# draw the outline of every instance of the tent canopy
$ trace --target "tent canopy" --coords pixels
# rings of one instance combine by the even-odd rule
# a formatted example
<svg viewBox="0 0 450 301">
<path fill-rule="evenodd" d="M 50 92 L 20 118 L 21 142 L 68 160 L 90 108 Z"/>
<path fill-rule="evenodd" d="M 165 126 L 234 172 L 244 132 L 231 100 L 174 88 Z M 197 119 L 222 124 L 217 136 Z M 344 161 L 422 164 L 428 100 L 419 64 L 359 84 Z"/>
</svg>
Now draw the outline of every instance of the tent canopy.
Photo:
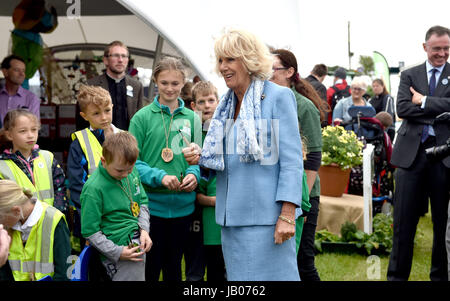
<svg viewBox="0 0 450 301">
<path fill-rule="evenodd" d="M 57 8 L 59 26 L 51 33 L 42 35 L 45 44 L 50 47 L 66 48 L 70 45 L 98 45 L 102 46 L 114 40 L 120 40 L 132 49 L 154 54 L 157 49 L 158 34 L 164 38 L 162 53 L 182 57 L 193 70 L 192 76 L 197 73 L 203 79 L 210 80 L 223 92 L 226 88 L 222 80 L 214 72 L 215 60 L 213 50 L 214 38 L 218 36 L 225 27 L 235 27 L 244 28 L 257 34 L 268 44 L 274 47 L 286 47 L 295 53 L 299 48 L 299 39 L 298 4 L 296 0 L 280 0 L 276 2 L 269 0 L 229 0 L 225 2 L 205 0 L 193 0 L 189 1 L 179 0 L 150 1 L 146 0 L 97 0 L 93 1 L 79 0 L 46 0 L 47 5 Z M 8 53 L 10 34 L 13 27 L 11 14 L 21 0 L 1 0 L 0 5 L 0 34 L 4 42 L 0 46 L 0 56 L 5 57 Z M 71 18 L 75 4 L 80 6 L 80 18 Z M 154 60 L 148 60 L 143 67 L 151 68 Z"/>
</svg>

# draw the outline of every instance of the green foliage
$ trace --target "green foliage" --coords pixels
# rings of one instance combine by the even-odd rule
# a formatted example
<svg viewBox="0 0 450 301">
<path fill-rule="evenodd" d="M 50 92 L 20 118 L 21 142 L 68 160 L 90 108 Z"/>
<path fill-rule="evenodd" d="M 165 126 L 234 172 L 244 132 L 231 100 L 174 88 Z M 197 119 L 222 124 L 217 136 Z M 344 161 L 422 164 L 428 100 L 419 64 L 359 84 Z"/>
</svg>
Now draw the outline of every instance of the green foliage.
<svg viewBox="0 0 450 301">
<path fill-rule="evenodd" d="M 374 236 L 376 241 L 385 246 L 387 251 L 390 252 L 392 248 L 393 228 L 393 220 L 392 216 L 388 216 L 379 212 L 373 219 L 373 231 L 372 236 Z"/>
<path fill-rule="evenodd" d="M 367 75 L 372 75 L 370 74 L 374 72 L 374 62 L 372 57 L 370 56 L 365 56 L 361 55 L 359 59 L 359 62 L 363 70 L 362 74 Z"/>
<path fill-rule="evenodd" d="M 385 248 L 386 252 L 390 252 L 392 248 L 393 226 L 392 228 L 393 218 L 382 213 L 378 213 L 373 220 L 373 231 L 370 235 L 358 229 L 354 223 L 347 222 L 341 226 L 341 237 L 338 236 L 326 230 L 316 231 L 315 242 L 316 249 L 320 252 L 322 252 L 321 242 L 341 242 L 354 243 L 359 248 L 365 248 L 368 254 L 370 255 L 373 249 L 379 249 L 381 245 Z"/>
<path fill-rule="evenodd" d="M 322 281 L 366 281 L 371 280 L 386 281 L 389 258 L 388 254 L 378 254 L 380 261 L 381 271 L 379 279 L 367 279 L 367 270 L 370 265 L 367 261 L 367 255 L 355 253 L 330 253 L 324 252 L 315 255 L 315 265 Z M 433 225 L 431 221 L 431 209 L 427 214 L 419 219 L 416 236 L 416 240 L 414 248 L 412 266 L 409 281 L 430 281 L 431 255 L 433 240 Z"/>
<path fill-rule="evenodd" d="M 355 224 L 348 221 L 342 225 L 340 232 L 341 234 L 342 241 L 351 241 L 354 239 L 354 235 L 357 231 L 357 229 L 356 224 Z"/>
<path fill-rule="evenodd" d="M 322 139 L 323 143 L 322 152 L 322 165 L 330 165 L 335 164 L 344 170 L 362 164 L 362 153 L 363 143 L 359 141 L 356 135 L 353 131 L 347 131 L 341 126 L 328 126 L 322 129 Z"/>
<path fill-rule="evenodd" d="M 321 243 L 326 241 L 327 242 L 339 242 L 340 240 L 339 236 L 336 235 L 324 229 L 323 230 L 317 231 L 316 230 L 315 239 L 314 245 L 315 243 L 315 248 L 320 252 L 322 252 L 322 248 Z"/>
<path fill-rule="evenodd" d="M 371 97 L 372 97 L 376 94 L 373 92 L 373 89 L 371 85 L 370 84 L 367 88 L 366 93 L 367 94 Z"/>
</svg>

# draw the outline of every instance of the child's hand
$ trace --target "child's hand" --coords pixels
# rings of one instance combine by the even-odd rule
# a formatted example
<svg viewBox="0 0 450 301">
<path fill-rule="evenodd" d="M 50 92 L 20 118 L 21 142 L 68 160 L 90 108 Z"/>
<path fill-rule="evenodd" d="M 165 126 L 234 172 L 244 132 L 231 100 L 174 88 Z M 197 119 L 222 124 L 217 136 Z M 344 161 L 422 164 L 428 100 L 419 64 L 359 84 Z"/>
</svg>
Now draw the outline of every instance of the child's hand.
<svg viewBox="0 0 450 301">
<path fill-rule="evenodd" d="M 185 192 L 192 192 L 197 186 L 197 180 L 194 174 L 189 174 L 184 177 L 183 181 L 181 184 L 180 189 Z"/>
<path fill-rule="evenodd" d="M 141 230 L 140 238 L 140 242 L 141 242 L 140 248 L 143 252 L 147 252 L 151 249 L 152 245 L 152 241 L 149 235 L 145 230 Z"/>
<path fill-rule="evenodd" d="M 162 185 L 169 189 L 169 190 L 178 191 L 180 190 L 180 183 L 177 177 L 175 176 L 169 175 L 167 175 L 163 177 L 162 181 Z"/>
<path fill-rule="evenodd" d="M 128 246 L 124 246 L 122 249 L 122 254 L 121 252 L 120 260 L 126 260 L 138 262 L 139 261 L 143 261 L 143 258 L 140 258 L 143 254 L 144 256 L 144 252 L 138 252 L 140 246 L 136 246 L 131 248 Z"/>
<path fill-rule="evenodd" d="M 201 150 L 200 146 L 194 143 L 190 143 L 190 145 L 189 146 L 182 149 L 183 154 L 185 158 L 185 159 L 189 165 L 197 165 L 200 157 L 201 151 Z"/>
<path fill-rule="evenodd" d="M 333 125 L 338 125 L 343 122 L 343 120 L 339 118 L 335 118 L 333 121 Z"/>
</svg>

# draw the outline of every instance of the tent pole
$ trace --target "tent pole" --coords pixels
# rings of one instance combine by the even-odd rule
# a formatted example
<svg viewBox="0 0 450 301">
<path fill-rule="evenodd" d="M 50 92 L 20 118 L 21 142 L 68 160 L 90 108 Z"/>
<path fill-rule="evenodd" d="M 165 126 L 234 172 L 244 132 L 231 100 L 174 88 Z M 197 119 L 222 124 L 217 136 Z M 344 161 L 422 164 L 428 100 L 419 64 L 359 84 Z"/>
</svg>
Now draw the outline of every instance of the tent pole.
<svg viewBox="0 0 450 301">
<path fill-rule="evenodd" d="M 160 61 L 161 57 L 162 50 L 164 39 L 161 35 L 158 34 L 157 44 L 156 45 L 155 54 L 153 62 L 152 71 L 152 77 L 153 75 L 153 71 L 155 68 L 157 63 Z M 151 79 L 149 86 L 149 97 L 150 103 L 154 101 L 153 100 L 155 92 L 155 84 Z"/>
</svg>

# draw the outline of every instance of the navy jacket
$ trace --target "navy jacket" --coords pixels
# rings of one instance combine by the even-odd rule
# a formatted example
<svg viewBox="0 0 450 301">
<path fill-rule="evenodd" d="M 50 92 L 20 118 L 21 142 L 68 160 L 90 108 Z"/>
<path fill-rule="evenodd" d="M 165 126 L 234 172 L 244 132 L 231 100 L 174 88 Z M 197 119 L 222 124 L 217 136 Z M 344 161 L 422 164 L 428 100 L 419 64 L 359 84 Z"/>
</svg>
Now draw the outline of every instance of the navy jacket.
<svg viewBox="0 0 450 301">
<path fill-rule="evenodd" d="M 67 175 L 69 183 L 69 188 L 71 201 L 77 210 L 81 210 L 80 196 L 83 186 L 86 181 L 88 177 L 88 167 L 87 160 L 82 150 L 78 139 L 75 139 L 70 146 L 68 157 L 67 166 Z M 96 129 L 98 130 L 91 131 L 97 139 L 102 146 L 105 139 L 104 135 L 104 131 L 101 129 Z"/>
</svg>

